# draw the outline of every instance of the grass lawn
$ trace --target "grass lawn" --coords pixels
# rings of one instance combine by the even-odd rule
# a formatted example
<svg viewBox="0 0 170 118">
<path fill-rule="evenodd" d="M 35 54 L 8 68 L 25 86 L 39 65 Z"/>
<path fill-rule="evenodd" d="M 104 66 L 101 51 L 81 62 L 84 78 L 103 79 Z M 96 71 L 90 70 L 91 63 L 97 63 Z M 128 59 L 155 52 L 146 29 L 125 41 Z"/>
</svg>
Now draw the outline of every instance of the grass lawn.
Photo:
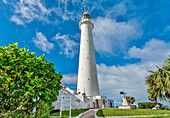
<svg viewBox="0 0 170 118">
<path fill-rule="evenodd" d="M 116 109 L 112 108 L 104 108 L 99 110 L 98 109 L 97 116 L 132 116 L 147 115 L 160 115 L 169 114 L 170 116 L 170 110 L 158 110 L 142 109 L 118 109 L 114 108 Z M 167 118 L 170 117 L 169 115 Z"/>
<path fill-rule="evenodd" d="M 89 109 L 78 109 L 80 110 L 76 109 L 78 110 L 72 110 L 71 113 L 72 116 L 77 116 L 82 113 L 88 110 Z M 62 114 L 62 118 L 68 118 L 69 114 L 69 111 L 63 111 Z M 51 116 L 60 116 L 60 111 L 53 113 L 51 113 Z"/>
</svg>

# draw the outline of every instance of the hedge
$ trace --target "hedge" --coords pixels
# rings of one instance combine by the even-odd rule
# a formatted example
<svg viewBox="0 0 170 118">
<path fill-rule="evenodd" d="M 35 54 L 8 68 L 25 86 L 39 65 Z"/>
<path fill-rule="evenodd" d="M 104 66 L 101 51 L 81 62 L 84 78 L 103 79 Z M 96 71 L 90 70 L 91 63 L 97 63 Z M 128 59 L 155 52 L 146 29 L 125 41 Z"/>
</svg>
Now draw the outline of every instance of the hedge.
<svg viewBox="0 0 170 118">
<path fill-rule="evenodd" d="M 156 106 L 157 103 L 155 102 L 139 102 L 138 104 L 138 108 L 141 109 L 151 109 Z"/>
</svg>

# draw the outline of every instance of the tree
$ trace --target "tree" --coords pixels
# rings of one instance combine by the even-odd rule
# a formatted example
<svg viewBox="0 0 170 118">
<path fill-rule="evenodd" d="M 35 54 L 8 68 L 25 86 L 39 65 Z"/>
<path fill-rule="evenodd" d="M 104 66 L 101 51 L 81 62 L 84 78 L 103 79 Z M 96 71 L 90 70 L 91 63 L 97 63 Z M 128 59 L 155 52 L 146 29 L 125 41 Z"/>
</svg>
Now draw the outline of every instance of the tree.
<svg viewBox="0 0 170 118">
<path fill-rule="evenodd" d="M 55 69 L 53 64 L 45 60 L 45 59 L 44 55 L 37 57 L 35 57 L 35 53 L 33 52 L 28 52 L 28 50 L 24 48 L 18 48 L 18 43 L 14 43 L 7 46 L 1 47 L 0 48 L 0 116 L 9 117 L 49 117 L 50 112 L 52 109 L 52 102 L 54 102 L 57 98 L 58 93 L 59 95 L 59 91 L 61 88 L 61 84 L 60 79 L 61 81 L 62 76 L 60 73 L 56 74 Z M 33 112 L 33 111 L 36 107 L 37 111 Z"/>
<path fill-rule="evenodd" d="M 165 101 L 169 100 L 170 102 L 170 56 L 165 62 L 162 68 L 156 67 L 158 68 L 155 72 L 151 71 L 150 70 L 151 74 L 147 77 L 146 82 L 147 86 L 148 84 L 148 89 L 149 97 L 148 95 L 149 100 L 158 102 L 159 101 L 165 100 Z"/>
<path fill-rule="evenodd" d="M 131 105 L 132 104 L 135 102 L 135 98 L 130 96 L 125 96 L 125 97 Z"/>
</svg>

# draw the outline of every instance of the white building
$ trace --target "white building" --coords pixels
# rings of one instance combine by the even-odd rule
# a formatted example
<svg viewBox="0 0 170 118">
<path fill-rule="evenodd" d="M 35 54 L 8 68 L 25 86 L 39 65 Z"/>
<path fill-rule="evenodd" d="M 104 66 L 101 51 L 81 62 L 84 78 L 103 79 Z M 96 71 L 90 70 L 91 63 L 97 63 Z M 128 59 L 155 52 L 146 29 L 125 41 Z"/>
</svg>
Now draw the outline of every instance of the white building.
<svg viewBox="0 0 170 118">
<path fill-rule="evenodd" d="M 92 31 L 94 27 L 94 25 L 90 15 L 86 10 L 84 7 L 84 12 L 81 19 L 79 23 L 79 26 L 81 31 L 81 35 L 79 61 L 78 75 L 77 88 L 77 92 L 74 91 L 64 86 L 59 95 L 57 101 L 53 103 L 55 109 L 60 109 L 61 99 L 62 99 L 62 95 L 69 96 L 71 96 L 72 105 L 72 109 L 91 108 L 114 107 L 113 106 L 113 100 L 110 100 L 105 97 L 100 95 L 98 81 L 97 75 L 96 62 L 94 50 L 94 46 L 93 42 Z M 62 108 L 66 110 L 68 108 Z"/>
</svg>

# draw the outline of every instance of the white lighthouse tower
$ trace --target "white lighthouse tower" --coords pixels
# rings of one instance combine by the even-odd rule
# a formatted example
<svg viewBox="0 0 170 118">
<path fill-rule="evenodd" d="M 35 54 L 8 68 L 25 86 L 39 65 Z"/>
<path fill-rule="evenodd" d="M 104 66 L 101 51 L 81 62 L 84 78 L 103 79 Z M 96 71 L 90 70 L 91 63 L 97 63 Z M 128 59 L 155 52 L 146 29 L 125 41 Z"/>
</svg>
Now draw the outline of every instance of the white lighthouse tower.
<svg viewBox="0 0 170 118">
<path fill-rule="evenodd" d="M 79 56 L 79 63 L 78 74 L 77 89 L 77 93 L 86 95 L 88 98 L 88 96 L 91 97 L 100 95 L 98 81 L 96 66 L 96 62 L 95 58 L 94 47 L 92 33 L 92 31 L 94 27 L 94 25 L 90 15 L 86 10 L 85 6 L 84 8 L 84 12 L 81 19 L 79 23 L 79 27 L 81 31 L 80 51 Z"/>
<path fill-rule="evenodd" d="M 71 103 L 72 109 L 92 108 L 112 107 L 113 107 L 113 100 L 109 100 L 106 96 L 101 96 L 99 90 L 98 80 L 96 67 L 96 63 L 94 49 L 93 39 L 92 35 L 92 31 L 94 27 L 94 25 L 90 15 L 86 10 L 84 6 L 84 12 L 81 19 L 79 23 L 79 27 L 81 31 L 80 51 L 79 56 L 78 78 L 77 85 L 77 93 L 66 86 L 63 86 L 62 90 L 61 90 L 57 99 L 58 100 L 54 102 L 53 105 L 55 108 L 56 109 L 68 110 L 67 104 L 63 104 L 64 100 L 65 97 L 70 98 L 72 102 Z"/>
</svg>

